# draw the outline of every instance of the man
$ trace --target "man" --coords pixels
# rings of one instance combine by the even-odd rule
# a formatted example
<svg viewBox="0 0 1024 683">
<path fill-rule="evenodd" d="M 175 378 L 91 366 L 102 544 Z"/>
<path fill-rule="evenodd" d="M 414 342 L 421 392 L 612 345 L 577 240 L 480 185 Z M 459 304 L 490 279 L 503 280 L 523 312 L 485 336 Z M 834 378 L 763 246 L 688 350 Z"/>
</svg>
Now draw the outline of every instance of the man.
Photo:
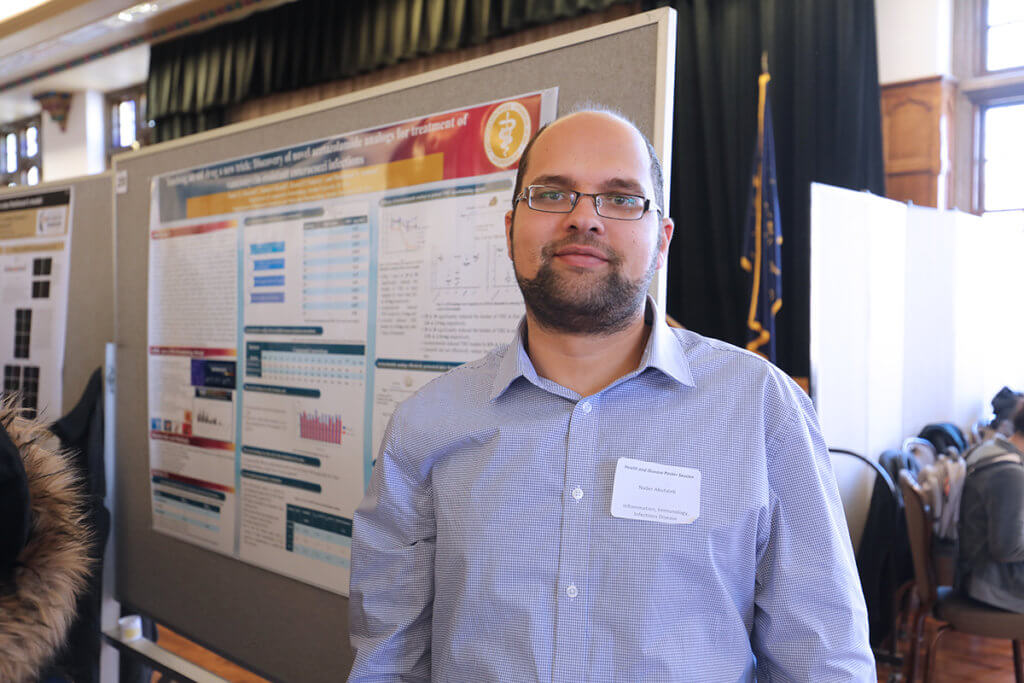
<svg viewBox="0 0 1024 683">
<path fill-rule="evenodd" d="M 967 476 L 963 484 L 959 525 L 959 563 L 961 588 L 972 598 L 1013 612 L 1024 613 L 1024 398 L 1019 398 L 1012 414 L 1013 434 L 1007 438 L 998 436 L 975 447 L 967 456 Z"/>
<path fill-rule="evenodd" d="M 735 681 L 740 680 L 875 681 L 864 606 L 828 455 L 807 397 L 783 374 L 754 354 L 668 326 L 646 291 L 656 270 L 664 265 L 674 223 L 663 215 L 661 169 L 652 148 L 633 125 L 612 114 L 588 111 L 561 118 L 538 133 L 520 161 L 513 208 L 506 217 L 508 248 L 528 311 L 512 343 L 437 379 L 398 408 L 387 431 L 366 498 L 356 512 L 350 602 L 355 681 Z"/>
</svg>

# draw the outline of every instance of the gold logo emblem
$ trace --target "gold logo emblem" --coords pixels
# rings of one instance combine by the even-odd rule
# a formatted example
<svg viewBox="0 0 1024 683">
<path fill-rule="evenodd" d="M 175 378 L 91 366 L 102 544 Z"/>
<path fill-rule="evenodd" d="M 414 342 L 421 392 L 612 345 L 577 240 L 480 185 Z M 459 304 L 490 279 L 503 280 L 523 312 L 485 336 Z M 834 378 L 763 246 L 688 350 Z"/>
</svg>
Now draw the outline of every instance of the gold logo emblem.
<svg viewBox="0 0 1024 683">
<path fill-rule="evenodd" d="M 484 145 L 487 156 L 491 163 L 500 168 L 508 167 L 518 160 L 530 138 L 531 130 L 530 117 L 525 107 L 518 102 L 501 103 L 489 116 L 484 131 Z"/>
</svg>

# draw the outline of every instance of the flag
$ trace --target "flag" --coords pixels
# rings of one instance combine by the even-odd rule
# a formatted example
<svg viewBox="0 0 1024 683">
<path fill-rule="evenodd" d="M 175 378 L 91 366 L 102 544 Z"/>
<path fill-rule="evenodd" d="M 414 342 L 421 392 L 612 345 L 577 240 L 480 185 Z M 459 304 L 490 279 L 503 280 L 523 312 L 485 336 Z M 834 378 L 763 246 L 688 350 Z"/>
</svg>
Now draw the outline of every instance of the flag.
<svg viewBox="0 0 1024 683">
<path fill-rule="evenodd" d="M 747 322 L 748 331 L 746 348 L 764 356 L 772 362 L 776 362 L 775 317 L 782 305 L 781 257 L 782 235 L 779 210 L 772 123 L 768 89 L 770 78 L 766 68 L 759 78 L 758 133 L 750 197 L 745 224 L 743 253 L 740 266 L 751 275 L 750 282 L 751 291 Z"/>
</svg>

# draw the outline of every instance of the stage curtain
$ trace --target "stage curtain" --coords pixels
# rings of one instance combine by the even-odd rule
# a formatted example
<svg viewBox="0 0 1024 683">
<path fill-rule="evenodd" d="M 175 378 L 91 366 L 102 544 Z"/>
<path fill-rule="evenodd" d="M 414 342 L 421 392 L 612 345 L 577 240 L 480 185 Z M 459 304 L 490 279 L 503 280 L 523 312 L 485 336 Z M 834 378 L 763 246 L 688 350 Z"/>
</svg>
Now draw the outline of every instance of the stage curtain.
<svg viewBox="0 0 1024 683">
<path fill-rule="evenodd" d="M 407 60 L 482 43 L 529 26 L 541 25 L 633 0 L 348 0 L 300 0 L 251 15 L 244 19 L 153 45 L 147 84 L 148 114 L 155 126 L 154 139 L 159 142 L 224 125 L 226 108 L 254 99 L 348 78 Z"/>
<path fill-rule="evenodd" d="M 809 375 L 810 183 L 816 181 L 884 195 L 884 175 L 873 0 L 677 0 L 669 4 L 678 10 L 675 107 L 670 213 L 677 222 L 669 259 L 668 312 L 687 328 L 743 346 L 746 340 L 745 323 L 750 290 L 739 263 L 757 131 L 757 84 L 762 52 L 767 52 L 771 84 L 783 245 L 782 252 L 783 306 L 776 319 L 779 365 L 791 375 Z"/>
</svg>

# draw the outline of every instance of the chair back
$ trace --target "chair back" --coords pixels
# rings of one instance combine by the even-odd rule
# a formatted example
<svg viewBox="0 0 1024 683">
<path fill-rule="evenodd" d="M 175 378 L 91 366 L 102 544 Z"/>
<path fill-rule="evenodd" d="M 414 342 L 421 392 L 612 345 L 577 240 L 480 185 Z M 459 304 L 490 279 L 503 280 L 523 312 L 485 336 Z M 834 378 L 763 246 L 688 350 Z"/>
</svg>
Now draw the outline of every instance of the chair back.
<svg viewBox="0 0 1024 683">
<path fill-rule="evenodd" d="M 877 477 L 880 477 L 894 497 L 896 496 L 896 487 L 889 474 L 877 461 L 873 461 L 858 453 L 847 449 L 828 447 L 829 454 L 839 454 L 851 457 L 863 463 L 872 468 L 875 472 Z"/>
<path fill-rule="evenodd" d="M 899 481 L 904 500 L 906 520 L 914 571 L 916 587 L 923 609 L 930 609 L 937 599 L 937 586 L 935 571 L 932 561 L 932 517 L 923 492 L 912 475 L 904 469 L 899 476 Z"/>
</svg>

